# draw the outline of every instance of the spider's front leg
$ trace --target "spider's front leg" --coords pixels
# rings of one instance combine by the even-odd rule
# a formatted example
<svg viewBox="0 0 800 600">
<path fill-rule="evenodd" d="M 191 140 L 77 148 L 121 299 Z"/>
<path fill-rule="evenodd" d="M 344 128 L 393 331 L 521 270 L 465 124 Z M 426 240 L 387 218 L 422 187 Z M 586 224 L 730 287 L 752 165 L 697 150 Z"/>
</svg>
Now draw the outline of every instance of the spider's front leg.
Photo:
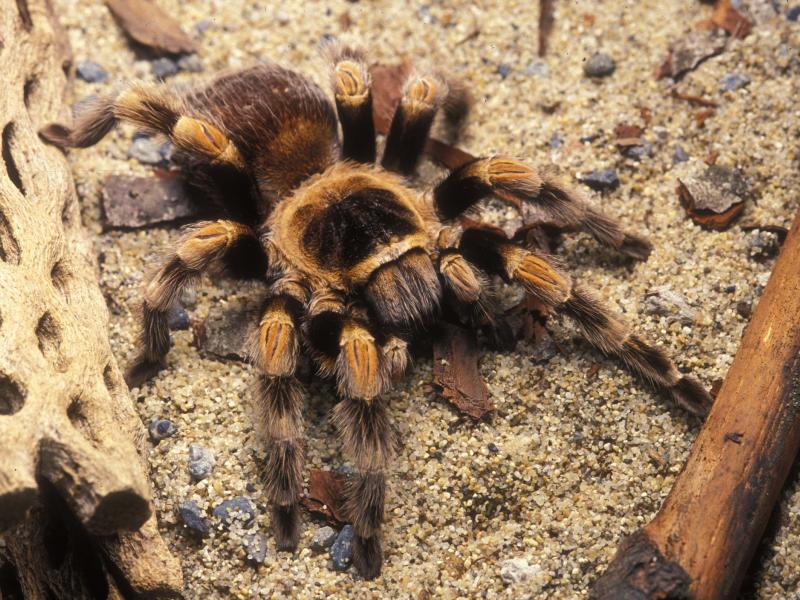
<svg viewBox="0 0 800 600">
<path fill-rule="evenodd" d="M 145 284 L 142 311 L 141 352 L 126 375 L 126 380 L 131 387 L 138 385 L 163 367 L 163 360 L 169 350 L 170 345 L 167 315 L 177 302 L 183 289 L 203 272 L 214 265 L 223 266 L 228 258 L 245 253 L 256 272 L 263 272 L 266 268 L 266 261 L 255 233 L 245 225 L 231 220 L 220 220 L 211 222 L 201 222 L 189 227 L 173 252 L 167 256 L 163 264 Z"/>
<path fill-rule="evenodd" d="M 713 400 L 703 386 L 693 377 L 681 374 L 672 361 L 663 351 L 651 345 L 632 332 L 627 323 L 611 310 L 590 291 L 574 284 L 566 274 L 560 272 L 543 256 L 525 249 L 509 241 L 502 231 L 487 226 L 471 228 L 464 231 L 459 248 L 468 260 L 487 272 L 497 274 L 509 281 L 515 281 L 521 284 L 527 292 L 548 307 L 570 317 L 578 326 L 587 340 L 603 352 L 618 356 L 629 369 L 689 411 L 698 415 L 706 415 Z"/>
<path fill-rule="evenodd" d="M 568 229 L 584 229 L 602 244 L 609 246 L 630 257 L 640 260 L 647 259 L 653 246 L 643 237 L 623 231 L 617 222 L 589 204 L 581 194 L 547 173 L 540 173 L 524 164 L 512 159 L 500 157 L 477 158 L 454 170 L 434 189 L 434 201 L 437 212 L 442 221 L 452 220 L 470 210 L 481 200 L 493 194 L 519 207 L 528 202 L 543 211 L 559 225 Z"/>
<path fill-rule="evenodd" d="M 373 163 L 376 157 L 376 137 L 372 111 L 373 103 L 370 74 L 366 60 L 362 52 L 345 46 L 334 44 L 328 47 L 329 60 L 332 64 L 332 80 L 337 111 L 343 134 L 342 157 L 364 163 Z"/>
<path fill-rule="evenodd" d="M 333 418 L 342 439 L 347 456 L 351 459 L 357 472 L 349 478 L 346 493 L 345 511 L 355 530 L 354 549 L 354 563 L 363 577 L 373 579 L 380 574 L 383 558 L 379 535 L 384 513 L 386 472 L 395 453 L 396 439 L 387 411 L 386 401 L 379 396 L 388 386 L 392 377 L 402 374 L 407 364 L 406 344 L 398 337 L 389 337 L 382 346 L 376 339 L 367 323 L 365 312 L 354 306 L 346 306 L 341 297 L 331 292 L 323 292 L 312 299 L 309 310 L 308 339 L 318 353 L 316 357 L 324 373 L 335 375 L 341 400 L 334 409 Z"/>
<path fill-rule="evenodd" d="M 293 551 L 297 546 L 299 535 L 299 514 L 298 503 L 302 493 L 304 456 L 303 451 L 304 428 L 301 407 L 302 396 L 300 383 L 294 378 L 299 350 L 299 324 L 307 293 L 304 287 L 292 277 L 282 277 L 270 287 L 270 296 L 263 308 L 257 336 L 252 345 L 251 356 L 260 373 L 258 377 L 257 406 L 266 444 L 266 454 L 263 473 L 269 498 L 272 504 L 272 520 L 278 549 Z"/>
</svg>

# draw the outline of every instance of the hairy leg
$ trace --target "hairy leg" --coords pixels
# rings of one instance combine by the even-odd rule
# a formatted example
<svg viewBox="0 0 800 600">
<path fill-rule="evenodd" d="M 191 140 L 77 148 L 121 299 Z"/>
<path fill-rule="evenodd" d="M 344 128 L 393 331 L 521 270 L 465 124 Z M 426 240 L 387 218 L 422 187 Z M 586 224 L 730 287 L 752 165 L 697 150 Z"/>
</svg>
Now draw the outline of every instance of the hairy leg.
<svg viewBox="0 0 800 600">
<path fill-rule="evenodd" d="M 692 413 L 702 415 L 707 413 L 712 402 L 710 395 L 695 378 L 681 374 L 675 365 L 663 351 L 647 343 L 631 331 L 629 325 L 597 298 L 594 293 L 574 284 L 568 276 L 557 269 L 543 256 L 520 247 L 510 242 L 503 232 L 490 228 L 465 230 L 459 247 L 468 260 L 488 272 L 499 274 L 509 281 L 519 282 L 529 294 L 548 307 L 570 317 L 578 326 L 588 341 L 603 352 L 619 357 L 628 368 L 647 382 Z"/>
<path fill-rule="evenodd" d="M 614 248 L 623 254 L 641 260 L 646 259 L 652 249 L 651 244 L 643 237 L 623 231 L 618 223 L 589 204 L 581 194 L 547 173 L 540 173 L 524 164 L 512 159 L 500 157 L 477 158 L 456 169 L 434 188 L 434 200 L 436 209 L 442 221 L 449 221 L 469 211 L 481 200 L 493 194 L 521 208 L 528 203 L 541 211 L 561 227 L 583 229 L 596 238 L 600 243 Z"/>
</svg>

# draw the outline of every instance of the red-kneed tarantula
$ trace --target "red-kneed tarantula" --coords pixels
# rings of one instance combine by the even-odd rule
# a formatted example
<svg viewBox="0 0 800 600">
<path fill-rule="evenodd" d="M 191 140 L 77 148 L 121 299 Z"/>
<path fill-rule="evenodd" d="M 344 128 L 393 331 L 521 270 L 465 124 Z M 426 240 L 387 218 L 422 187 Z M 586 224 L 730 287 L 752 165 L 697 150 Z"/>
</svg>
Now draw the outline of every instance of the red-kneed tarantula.
<svg viewBox="0 0 800 600">
<path fill-rule="evenodd" d="M 357 472 L 349 481 L 346 509 L 355 531 L 354 563 L 366 579 L 379 575 L 383 560 L 379 537 L 384 511 L 386 472 L 396 444 L 382 393 L 407 370 L 409 341 L 451 320 L 477 329 L 492 319 L 491 277 L 518 284 L 539 303 L 574 320 L 589 342 L 606 354 L 617 355 L 629 369 L 680 404 L 698 413 L 710 403 L 709 395 L 696 379 L 681 374 L 665 354 L 633 333 L 623 319 L 557 267 L 542 252 L 509 238 L 502 230 L 467 218 L 481 201 L 495 195 L 518 206 L 530 204 L 559 223 L 587 231 L 600 242 L 636 259 L 647 258 L 651 245 L 641 237 L 623 232 L 615 221 L 588 205 L 576 191 L 516 160 L 497 156 L 480 157 L 453 170 L 430 192 L 421 193 L 410 186 L 437 112 L 455 122 L 467 112 L 463 89 L 435 72 L 410 74 L 391 121 L 381 161 L 377 162 L 371 79 L 363 54 L 339 45 L 330 49 L 334 104 L 320 88 L 298 73 L 270 64 L 223 74 L 204 87 L 178 94 L 163 86 L 133 85 L 115 97 L 100 99 L 70 129 L 52 124 L 42 134 L 61 146 L 84 147 L 97 143 L 122 119 L 170 138 L 187 182 L 216 208 L 221 219 L 194 224 L 145 284 L 140 355 L 130 372 L 134 377 L 161 368 L 170 345 L 166 316 L 186 285 L 210 267 L 220 267 L 237 276 L 259 276 L 269 282 L 252 351 L 258 374 L 258 398 L 266 440 L 264 473 L 278 548 L 293 551 L 299 540 L 298 502 L 303 490 L 303 441 L 302 390 L 295 373 L 300 351 L 308 352 L 321 375 L 335 379 L 340 397 L 333 417 Z"/>
</svg>

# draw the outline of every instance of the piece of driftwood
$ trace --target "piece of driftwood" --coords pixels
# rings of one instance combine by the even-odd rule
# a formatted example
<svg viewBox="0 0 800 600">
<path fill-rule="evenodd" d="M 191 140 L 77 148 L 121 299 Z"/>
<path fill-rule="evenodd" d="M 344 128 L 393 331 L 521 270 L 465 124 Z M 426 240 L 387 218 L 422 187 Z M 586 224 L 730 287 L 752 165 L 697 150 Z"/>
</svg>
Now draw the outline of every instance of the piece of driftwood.
<svg viewBox="0 0 800 600">
<path fill-rule="evenodd" d="M 4 575 L 13 570 L 14 577 L 0 577 L 0 586 L 14 579 L 27 598 L 94 598 L 107 587 L 108 596 L 175 597 L 182 587 L 180 568 L 157 533 L 144 457 L 144 433 L 111 350 L 107 336 L 108 312 L 97 281 L 97 262 L 91 242 L 81 227 L 80 211 L 67 161 L 57 149 L 41 142 L 36 131 L 45 124 L 70 118 L 65 99 L 71 69 L 69 46 L 47 0 L 0 1 L 0 123 L 2 151 L 0 169 L 0 527 L 6 546 L 0 545 Z"/>
<path fill-rule="evenodd" d="M 800 217 L 798 213 L 731 367 L 680 476 L 654 520 L 621 545 L 607 572 L 596 582 L 591 597 L 596 599 L 684 597 L 686 592 L 695 599 L 735 598 L 800 446 Z"/>
</svg>

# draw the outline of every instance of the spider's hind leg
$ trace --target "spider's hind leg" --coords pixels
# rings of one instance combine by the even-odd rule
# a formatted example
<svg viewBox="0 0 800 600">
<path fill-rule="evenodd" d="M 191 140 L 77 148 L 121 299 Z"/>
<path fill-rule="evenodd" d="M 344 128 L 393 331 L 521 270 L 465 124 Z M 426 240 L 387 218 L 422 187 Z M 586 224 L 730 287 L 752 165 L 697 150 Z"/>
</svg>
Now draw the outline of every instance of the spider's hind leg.
<svg viewBox="0 0 800 600">
<path fill-rule="evenodd" d="M 354 49 L 336 44 L 332 44 L 326 48 L 332 67 L 332 81 L 337 111 L 343 134 L 342 158 L 354 160 L 363 163 L 373 163 L 376 158 L 376 140 L 373 116 L 373 101 L 369 69 L 363 53 Z"/>
<path fill-rule="evenodd" d="M 557 269 L 543 256 L 525 249 L 509 241 L 503 232 L 490 228 L 473 228 L 465 230 L 459 247 L 468 260 L 490 273 L 497 273 L 507 280 L 519 282 L 528 293 L 546 306 L 570 317 L 578 326 L 587 340 L 604 353 L 617 356 L 634 373 L 692 413 L 702 415 L 707 413 L 712 402 L 710 395 L 695 378 L 680 373 L 673 362 L 662 350 L 651 345 L 632 332 L 625 321 L 596 297 L 594 293 L 574 284 L 568 276 Z"/>
<path fill-rule="evenodd" d="M 61 147 L 86 147 L 94 145 L 110 132 L 119 121 L 128 121 L 148 131 L 165 135 L 173 142 L 178 149 L 214 164 L 226 164 L 241 170 L 245 168 L 244 160 L 239 150 L 223 131 L 209 122 L 186 114 L 187 108 L 182 99 L 164 86 L 151 86 L 136 83 L 118 95 L 99 98 L 77 119 L 72 129 L 56 124 L 49 124 L 39 132 L 49 142 Z"/>
</svg>

